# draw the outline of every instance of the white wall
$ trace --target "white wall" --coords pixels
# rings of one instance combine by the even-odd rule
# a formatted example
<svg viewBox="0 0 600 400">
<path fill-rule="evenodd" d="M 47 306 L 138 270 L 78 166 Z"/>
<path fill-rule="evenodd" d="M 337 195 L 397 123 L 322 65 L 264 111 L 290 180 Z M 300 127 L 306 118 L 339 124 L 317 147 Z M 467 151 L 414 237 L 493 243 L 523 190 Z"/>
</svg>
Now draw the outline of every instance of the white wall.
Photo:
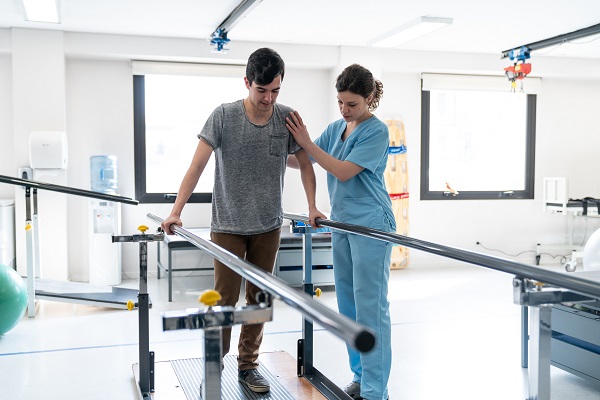
<svg viewBox="0 0 600 400">
<path fill-rule="evenodd" d="M 278 50 L 286 61 L 288 68 L 279 101 L 300 111 L 313 137 L 317 137 L 330 121 L 338 117 L 333 86 L 335 78 L 344 65 L 354 59 L 369 65 L 384 83 L 384 96 L 377 114 L 382 119 L 402 119 L 406 127 L 409 165 L 410 203 L 410 236 L 457 247 L 482 251 L 474 242 L 511 253 L 534 249 L 536 243 L 564 242 L 566 231 L 566 218 L 542 214 L 541 183 L 543 176 L 567 176 L 570 180 L 572 197 L 600 196 L 600 184 L 594 180 L 595 152 L 600 142 L 598 113 L 595 108 L 600 98 L 600 61 L 545 59 L 538 64 L 533 59 L 535 76 L 543 76 L 542 93 L 538 97 L 536 164 L 536 196 L 534 200 L 476 201 L 420 201 L 420 72 L 479 73 L 501 75 L 505 63 L 494 55 L 439 54 L 391 51 L 380 53 L 362 49 L 249 43 L 237 43 L 227 56 L 213 55 L 200 41 L 85 34 L 65 34 L 67 120 L 69 139 L 69 185 L 85 189 L 89 188 L 89 156 L 96 154 L 114 154 L 118 157 L 119 193 L 129 197 L 134 196 L 132 81 L 129 59 L 240 63 L 257 47 L 269 46 Z M 87 200 L 69 196 L 69 260 L 72 279 L 87 280 Z M 23 154 L 14 154 L 14 146 L 4 146 L 6 134 L 12 129 L 10 106 L 12 95 L 3 89 L 0 93 L 0 130 L 3 144 L 0 148 L 0 167 L 4 175 L 17 174 L 13 160 L 23 158 Z M 135 206 L 123 205 L 123 233 L 133 233 L 141 223 L 155 227 L 145 216 L 149 212 L 165 217 L 172 206 L 151 204 Z M 298 171 L 288 171 L 283 204 L 287 211 L 304 211 L 306 205 Z M 181 215 L 187 227 L 206 226 L 210 223 L 210 204 L 189 204 Z M 130 277 L 136 277 L 138 264 L 137 245 L 123 245 L 123 272 Z M 443 258 L 411 250 L 411 268 L 446 262 Z M 329 211 L 324 171 L 315 166 L 318 178 L 318 206 L 324 211 Z M 11 85 L 10 54 L 0 53 L 0 85 Z M 155 264 L 155 246 L 151 245 L 149 259 L 152 272 Z M 586 72 L 573 77 L 570 73 L 577 64 Z M 595 220 L 588 222 L 588 237 L 598 225 Z M 534 262 L 534 253 L 518 258 L 525 262 Z M 0 185 L 0 195 L 13 193 Z M 506 162 L 510 162 L 509 145 Z"/>
<path fill-rule="evenodd" d="M 600 114 L 597 106 L 600 102 L 600 80 L 588 80 L 561 78 L 548 78 L 543 81 L 542 93 L 538 97 L 538 111 L 536 155 L 536 191 L 537 205 L 542 206 L 539 198 L 542 194 L 542 177 L 562 176 L 569 177 L 569 196 L 574 199 L 586 197 L 600 198 L 600 180 L 596 179 L 596 169 L 599 165 L 598 160 L 598 149 L 600 149 Z M 545 215 L 542 220 L 546 223 L 553 223 L 539 233 L 540 240 L 557 243 L 565 237 L 567 230 L 565 218 Z M 600 218 L 575 218 L 574 244 L 584 244 L 586 239 L 600 226 Z M 564 228 L 562 237 L 554 227 L 558 223 L 563 223 Z"/>
<path fill-rule="evenodd" d="M 115 155 L 117 159 L 119 194 L 130 198 L 134 198 L 133 153 L 133 104 L 132 83 L 130 63 L 126 61 L 84 60 L 74 60 L 68 59 L 66 65 L 67 125 L 69 136 L 69 149 L 70 160 L 68 172 L 69 185 L 76 188 L 90 190 L 90 157 L 94 155 Z M 68 222 L 69 238 L 69 260 L 72 280 L 88 280 L 88 239 L 89 235 L 88 208 L 89 199 L 77 196 L 68 196 L 70 218 Z M 128 205 L 122 205 L 122 232 L 135 233 L 138 226 L 147 221 L 140 221 L 132 227 Z M 133 245 L 121 245 L 125 255 L 130 248 L 138 248 Z"/>
<path fill-rule="evenodd" d="M 66 132 L 65 64 L 64 49 L 64 33 L 60 31 L 45 31 L 33 29 L 15 29 L 11 29 L 12 90 L 13 126 L 15 175 L 18 167 L 29 165 L 29 138 L 31 132 L 45 130 Z M 68 257 L 68 236 L 65 221 L 68 215 L 67 198 L 64 194 L 41 190 L 37 195 L 39 216 L 39 236 L 44 239 L 39 242 L 40 277 L 48 279 L 65 280 L 69 278 Z M 61 185 L 67 185 L 67 175 L 65 170 L 55 169 L 46 169 L 47 165 L 39 165 L 33 172 L 32 180 Z M 20 273 L 26 274 L 23 261 L 26 257 L 26 230 L 16 229 L 16 244 L 17 266 Z M 15 211 L 17 215 L 25 215 L 25 200 L 22 188 L 14 187 L 16 198 Z"/>
<path fill-rule="evenodd" d="M 0 175 L 5 175 L 12 176 L 16 175 L 16 170 L 14 170 L 14 145 L 12 116 L 13 112 L 12 101 L 12 63 L 10 55 L 0 53 Z M 0 198 L 14 198 L 14 189 L 8 185 L 0 185 Z"/>
</svg>

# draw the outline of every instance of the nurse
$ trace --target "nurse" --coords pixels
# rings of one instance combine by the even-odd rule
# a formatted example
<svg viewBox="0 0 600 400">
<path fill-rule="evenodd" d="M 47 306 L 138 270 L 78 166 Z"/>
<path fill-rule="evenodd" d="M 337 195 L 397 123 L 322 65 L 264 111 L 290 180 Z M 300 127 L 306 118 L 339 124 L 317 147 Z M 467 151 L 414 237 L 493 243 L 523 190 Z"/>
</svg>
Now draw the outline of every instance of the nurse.
<svg viewBox="0 0 600 400">
<path fill-rule="evenodd" d="M 322 134 L 313 142 L 298 112 L 294 111 L 286 120 L 288 129 L 302 148 L 322 167 L 328 172 L 327 178 L 332 220 L 363 226 L 388 232 L 397 231 L 390 198 L 385 186 L 384 175 L 388 157 L 389 135 L 387 126 L 373 114 L 383 94 L 383 85 L 369 70 L 357 64 L 353 64 L 344 69 L 336 81 L 338 104 L 342 118 L 330 124 Z M 354 234 L 343 233 L 333 230 L 332 241 L 335 287 L 339 311 L 350 318 L 374 329 L 377 339 L 375 347 L 371 352 L 361 353 L 348 346 L 350 368 L 353 374 L 352 382 L 343 390 L 354 399 L 383 400 L 388 398 L 387 387 L 391 366 L 391 324 L 389 311 L 388 290 L 392 244 Z"/>
</svg>

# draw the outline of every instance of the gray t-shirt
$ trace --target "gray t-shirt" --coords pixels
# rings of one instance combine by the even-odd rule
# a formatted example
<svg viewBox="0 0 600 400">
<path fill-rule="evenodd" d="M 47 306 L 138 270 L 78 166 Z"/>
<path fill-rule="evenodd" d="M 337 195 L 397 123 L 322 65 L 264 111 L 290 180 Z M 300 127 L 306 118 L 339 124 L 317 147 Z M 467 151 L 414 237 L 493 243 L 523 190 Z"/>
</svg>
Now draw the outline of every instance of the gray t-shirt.
<svg viewBox="0 0 600 400">
<path fill-rule="evenodd" d="M 215 175 L 212 202 L 212 215 L 211 228 L 214 232 L 240 234 L 255 234 L 267 232 L 280 227 L 283 221 L 282 195 L 288 154 L 295 154 L 300 148 L 285 126 L 285 118 L 293 109 L 275 103 L 272 117 L 266 125 L 256 125 L 248 120 L 242 100 L 231 103 L 226 103 L 216 108 L 206 122 L 198 137 L 210 144 L 214 148 L 215 160 Z"/>
</svg>

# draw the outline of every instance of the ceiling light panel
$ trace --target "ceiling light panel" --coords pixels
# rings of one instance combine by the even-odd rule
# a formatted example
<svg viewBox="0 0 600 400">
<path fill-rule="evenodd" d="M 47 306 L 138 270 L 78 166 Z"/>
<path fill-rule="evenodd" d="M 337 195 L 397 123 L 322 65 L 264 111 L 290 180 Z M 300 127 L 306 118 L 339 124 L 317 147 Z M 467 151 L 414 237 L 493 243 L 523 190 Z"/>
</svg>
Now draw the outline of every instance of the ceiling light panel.
<svg viewBox="0 0 600 400">
<path fill-rule="evenodd" d="M 417 19 L 399 27 L 376 38 L 367 43 L 369 46 L 380 47 L 393 48 L 430 33 L 453 23 L 452 18 L 428 17 L 422 16 Z"/>
<path fill-rule="evenodd" d="M 53 23 L 59 23 L 58 0 L 21 0 L 22 2 L 25 13 L 25 18 L 27 21 Z"/>
</svg>

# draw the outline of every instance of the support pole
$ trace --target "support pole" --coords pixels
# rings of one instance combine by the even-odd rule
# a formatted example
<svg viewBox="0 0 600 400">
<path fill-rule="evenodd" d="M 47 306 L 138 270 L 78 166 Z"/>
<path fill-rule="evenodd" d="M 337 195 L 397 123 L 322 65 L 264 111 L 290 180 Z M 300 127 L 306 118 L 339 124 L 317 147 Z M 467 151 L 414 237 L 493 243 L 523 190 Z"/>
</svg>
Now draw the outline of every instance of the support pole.
<svg viewBox="0 0 600 400">
<path fill-rule="evenodd" d="M 203 361 L 204 365 L 203 380 L 201 387 L 201 399 L 221 399 L 221 391 L 222 369 L 221 365 L 222 357 L 222 328 L 223 327 L 204 329 L 204 356 Z"/>
<path fill-rule="evenodd" d="M 153 357 L 150 353 L 149 346 L 149 295 L 147 292 L 147 242 L 139 242 L 139 263 L 140 267 L 139 280 L 138 308 L 139 344 L 139 367 L 140 379 L 139 383 L 141 392 L 144 398 L 150 398 L 150 393 L 154 392 L 154 388 L 151 384 L 154 367 L 150 362 Z"/>
<path fill-rule="evenodd" d="M 272 300 L 267 293 L 258 300 L 261 304 L 241 307 L 208 305 L 216 302 L 209 301 L 205 302 L 206 307 L 202 309 L 198 308 L 194 309 L 189 308 L 184 311 L 172 311 L 163 313 L 163 330 L 200 329 L 204 331 L 204 356 L 200 362 L 203 367 L 202 380 L 200 391 L 201 399 L 211 400 L 225 398 L 227 392 L 223 392 L 221 387 L 222 379 L 222 370 L 221 363 L 223 358 L 222 343 L 222 328 L 242 325 L 262 323 L 272 321 Z M 213 290 L 207 290 L 208 293 L 213 292 L 209 297 L 213 297 L 217 292 Z M 203 303 L 203 294 L 199 300 Z"/>
<path fill-rule="evenodd" d="M 149 313 L 150 303 L 148 291 L 148 280 L 147 276 L 148 268 L 148 263 L 147 242 L 160 241 L 164 240 L 164 234 L 146 234 L 147 227 L 143 225 L 138 228 L 143 234 L 112 236 L 112 243 L 131 242 L 139 242 L 139 287 L 137 307 L 138 311 L 139 355 L 139 386 L 140 392 L 144 400 L 151 400 L 151 393 L 155 392 L 154 383 L 154 364 L 155 354 L 149 350 Z M 136 306 L 130 301 L 127 308 L 131 310 Z"/>
<path fill-rule="evenodd" d="M 33 234 L 34 256 L 34 267 L 35 271 L 34 278 L 41 278 L 40 246 L 39 229 L 38 199 L 37 193 L 37 189 L 33 188 L 33 213 L 32 217 L 33 227 Z"/>
<path fill-rule="evenodd" d="M 302 348 L 302 353 L 301 357 L 302 363 L 301 367 L 298 372 L 299 376 L 312 375 L 313 371 L 314 334 L 313 323 L 305 317 L 303 315 Z M 314 294 L 314 286 L 312 280 L 312 235 L 309 233 L 303 233 L 303 257 L 304 291 L 312 297 Z"/>
<path fill-rule="evenodd" d="M 25 196 L 26 218 L 25 222 L 26 238 L 27 266 L 27 279 L 28 301 L 28 318 L 34 318 L 36 313 L 35 306 L 35 279 L 34 256 L 33 231 L 31 213 L 31 187 L 25 187 Z"/>
<path fill-rule="evenodd" d="M 521 308 L 521 364 L 522 368 L 528 368 L 528 345 L 529 337 L 528 314 L 528 307 L 524 305 Z"/>
<path fill-rule="evenodd" d="M 302 339 L 298 340 L 297 353 L 298 353 L 297 368 L 297 373 L 299 377 L 304 377 L 314 387 L 328 399 L 335 400 L 348 399 L 347 394 L 318 370 L 314 365 L 314 326 L 311 320 L 303 316 L 303 332 Z M 312 280 L 312 269 L 313 265 L 312 258 L 312 234 L 319 232 L 322 228 L 313 228 L 305 222 L 299 223 L 292 219 L 291 224 L 292 232 L 303 234 L 303 264 L 304 290 L 309 296 L 314 296 L 316 292 Z"/>
<path fill-rule="evenodd" d="M 530 350 L 529 383 L 529 400 L 550 400 L 551 390 L 550 372 L 551 362 L 551 305 L 547 304 L 542 304 L 536 307 L 531 307 L 530 314 L 531 343 Z"/>
</svg>

